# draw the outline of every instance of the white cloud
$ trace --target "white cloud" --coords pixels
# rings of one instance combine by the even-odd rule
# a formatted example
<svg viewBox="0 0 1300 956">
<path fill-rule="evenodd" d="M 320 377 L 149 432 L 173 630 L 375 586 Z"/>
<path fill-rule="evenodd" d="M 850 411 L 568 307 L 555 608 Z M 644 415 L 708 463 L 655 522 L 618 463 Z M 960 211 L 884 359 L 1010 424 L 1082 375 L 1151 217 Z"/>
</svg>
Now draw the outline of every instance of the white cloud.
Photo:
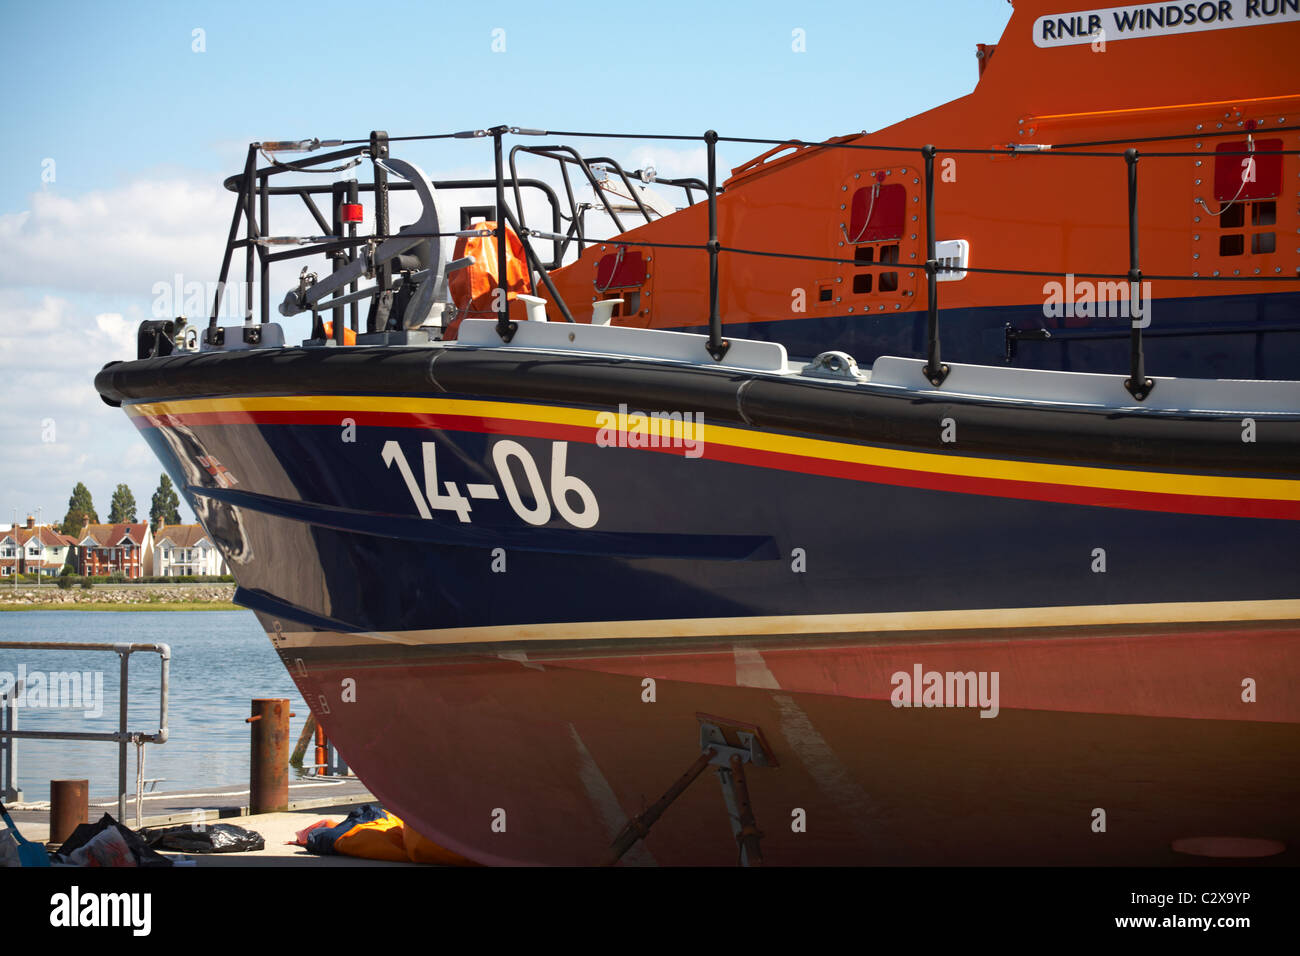
<svg viewBox="0 0 1300 956">
<path fill-rule="evenodd" d="M 105 362 L 134 355 L 134 326 L 145 314 L 92 313 L 59 296 L 33 294 L 10 289 L 0 291 L 0 378 L 5 382 L 0 420 L 0 516 L 7 520 L 16 509 L 19 519 L 41 507 L 44 521 L 62 521 L 73 485 L 82 480 L 90 489 L 101 518 L 106 518 L 112 491 L 119 482 L 128 484 L 135 495 L 139 517 L 147 517 L 149 502 L 163 468 L 123 411 L 105 406 L 93 387 L 93 378 Z"/>
<path fill-rule="evenodd" d="M 96 191 L 73 197 L 52 190 L 33 193 L 27 210 L 0 214 L 0 286 L 50 288 L 69 291 L 147 295 L 154 282 L 170 279 L 176 272 L 215 278 L 235 198 L 218 183 L 200 185 L 179 179 L 159 181 L 141 180 L 116 189 Z"/>
<path fill-rule="evenodd" d="M 119 313 L 103 313 L 96 316 L 94 320 L 98 331 L 115 346 L 112 354 L 124 354 L 129 355 L 134 351 L 136 344 L 136 329 L 137 323 L 130 323 Z"/>
</svg>

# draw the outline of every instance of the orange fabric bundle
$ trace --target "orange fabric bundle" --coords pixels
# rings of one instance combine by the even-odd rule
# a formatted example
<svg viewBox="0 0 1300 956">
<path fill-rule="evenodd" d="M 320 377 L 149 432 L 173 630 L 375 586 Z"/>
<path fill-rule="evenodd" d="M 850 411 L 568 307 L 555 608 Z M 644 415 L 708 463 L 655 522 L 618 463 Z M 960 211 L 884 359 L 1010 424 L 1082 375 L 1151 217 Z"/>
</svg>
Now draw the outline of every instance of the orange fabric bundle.
<svg viewBox="0 0 1300 956">
<path fill-rule="evenodd" d="M 344 821 L 322 820 L 299 832 L 291 843 L 304 846 L 312 853 L 349 855 L 354 857 L 392 862 L 409 862 L 458 866 L 474 866 L 478 864 L 427 839 L 390 812 L 374 803 L 353 810 Z"/>
<path fill-rule="evenodd" d="M 454 248 L 453 260 L 473 255 L 474 265 L 449 273 L 448 281 L 451 297 L 459 315 L 448 327 L 444 335 L 445 340 L 455 340 L 460 321 L 464 318 L 495 318 L 495 293 L 498 287 L 498 268 L 496 235 L 459 237 Z M 507 305 L 511 320 L 525 319 L 523 306 L 515 301 L 518 294 L 531 294 L 530 274 L 522 243 L 516 233 L 506 225 Z M 476 224 L 474 228 L 496 230 L 497 223 L 488 221 Z"/>
<path fill-rule="evenodd" d="M 352 346 L 356 344 L 356 333 L 349 327 L 345 327 L 343 334 L 344 339 L 343 344 L 346 346 Z M 324 335 L 326 339 L 332 339 L 334 336 L 333 325 L 330 320 L 323 321 Z"/>
</svg>

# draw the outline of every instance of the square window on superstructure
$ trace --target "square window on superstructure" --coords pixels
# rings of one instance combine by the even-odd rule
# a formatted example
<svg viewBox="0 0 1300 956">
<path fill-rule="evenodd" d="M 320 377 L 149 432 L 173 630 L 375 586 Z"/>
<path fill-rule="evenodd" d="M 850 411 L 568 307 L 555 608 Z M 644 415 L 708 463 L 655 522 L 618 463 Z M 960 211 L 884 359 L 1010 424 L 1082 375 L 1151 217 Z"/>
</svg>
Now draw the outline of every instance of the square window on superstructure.
<svg viewBox="0 0 1300 956">
<path fill-rule="evenodd" d="M 1253 226 L 1266 226 L 1276 224 L 1276 201 L 1262 201 L 1251 203 L 1251 222 Z"/>
<path fill-rule="evenodd" d="M 1275 252 L 1276 248 L 1276 244 L 1275 233 L 1271 232 L 1265 233 L 1257 233 L 1252 235 L 1252 243 L 1251 250 L 1252 254 L 1266 254 Z"/>
<path fill-rule="evenodd" d="M 1219 255 L 1223 257 L 1238 256 L 1242 255 L 1244 251 L 1244 236 L 1239 234 L 1233 234 L 1220 236 L 1219 247 Z"/>
<path fill-rule="evenodd" d="M 879 274 L 879 292 L 890 292 L 897 291 L 899 282 L 898 272 L 887 272 Z M 879 262 L 892 264 L 898 262 L 899 249 L 898 245 L 881 246 Z"/>
</svg>

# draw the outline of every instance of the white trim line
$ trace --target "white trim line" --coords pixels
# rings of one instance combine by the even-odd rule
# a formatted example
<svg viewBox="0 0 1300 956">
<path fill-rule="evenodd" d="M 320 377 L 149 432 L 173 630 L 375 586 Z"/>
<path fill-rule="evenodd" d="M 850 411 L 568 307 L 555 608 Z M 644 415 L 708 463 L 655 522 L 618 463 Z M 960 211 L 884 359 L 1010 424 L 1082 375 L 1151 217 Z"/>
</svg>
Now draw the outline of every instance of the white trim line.
<svg viewBox="0 0 1300 956">
<path fill-rule="evenodd" d="M 1108 625 L 1272 621 L 1300 622 L 1300 598 L 1256 601 L 1198 602 L 930 611 L 736 617 L 532 624 L 358 633 L 283 631 L 290 646 L 345 646 L 362 640 L 415 646 L 544 641 L 589 641 L 684 637 L 709 637 L 750 635 L 847 634 L 943 630 L 979 630 L 1009 628 L 1091 627 Z"/>
</svg>

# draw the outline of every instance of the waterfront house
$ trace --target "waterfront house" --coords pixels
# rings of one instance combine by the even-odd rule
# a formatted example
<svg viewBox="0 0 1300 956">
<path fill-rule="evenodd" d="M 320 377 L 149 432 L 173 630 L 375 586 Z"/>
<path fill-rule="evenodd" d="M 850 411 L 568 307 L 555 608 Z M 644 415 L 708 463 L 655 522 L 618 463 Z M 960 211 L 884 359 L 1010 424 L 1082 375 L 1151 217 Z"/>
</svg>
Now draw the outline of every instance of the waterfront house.
<svg viewBox="0 0 1300 956">
<path fill-rule="evenodd" d="M 155 537 L 154 550 L 155 574 L 159 576 L 204 575 L 221 575 L 229 573 L 227 564 L 200 524 L 160 525 Z"/>
<path fill-rule="evenodd" d="M 13 575 L 19 567 L 19 557 L 20 545 L 18 541 L 16 529 L 11 529 L 0 536 L 0 577 L 8 578 Z"/>
<path fill-rule="evenodd" d="M 56 577 L 73 561 L 75 550 L 75 538 L 60 533 L 46 524 L 36 528 L 29 520 L 28 527 L 17 529 L 17 539 L 21 549 L 22 563 L 21 569 L 23 574 L 38 574 L 42 577 Z"/>
<path fill-rule="evenodd" d="M 77 561 L 79 574 L 91 576 L 121 574 L 130 580 L 153 574 L 154 542 L 152 532 L 147 522 L 136 523 L 86 524 L 77 539 Z"/>
<path fill-rule="evenodd" d="M 74 563 L 75 539 L 60 533 L 48 525 L 37 526 L 33 518 L 29 516 L 25 525 L 12 528 L 0 538 L 0 575 L 7 577 L 13 574 L 15 569 L 22 574 L 38 574 L 44 577 L 56 577 L 62 573 L 64 567 Z"/>
</svg>

